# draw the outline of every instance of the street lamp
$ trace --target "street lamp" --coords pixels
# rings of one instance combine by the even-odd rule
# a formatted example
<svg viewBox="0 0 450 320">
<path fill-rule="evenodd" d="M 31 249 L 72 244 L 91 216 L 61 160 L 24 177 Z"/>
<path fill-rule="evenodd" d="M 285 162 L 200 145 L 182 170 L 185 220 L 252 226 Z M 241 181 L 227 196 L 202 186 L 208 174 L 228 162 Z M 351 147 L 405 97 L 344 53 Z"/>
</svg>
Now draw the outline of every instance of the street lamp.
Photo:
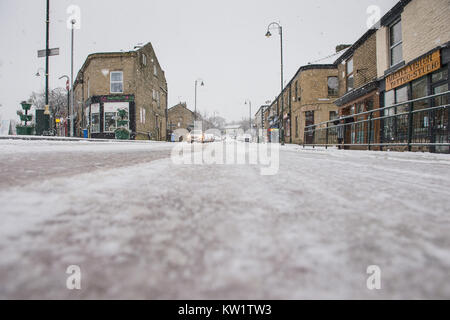
<svg viewBox="0 0 450 320">
<path fill-rule="evenodd" d="M 45 72 L 45 69 L 43 68 L 39 68 L 37 72 L 36 73 L 36 77 L 40 77 L 42 74 L 40 73 L 42 72 L 40 71 Z"/>
<path fill-rule="evenodd" d="M 271 38 L 272 34 L 269 30 L 277 28 L 279 32 L 280 37 L 281 49 L 281 106 L 282 110 L 281 111 L 282 115 L 280 131 L 281 131 L 281 143 L 283 146 L 285 142 L 284 135 L 284 97 L 283 93 L 284 89 L 284 77 L 283 56 L 283 31 L 282 27 L 279 23 L 275 22 L 272 22 L 268 27 L 266 35 L 267 38 Z"/>
<path fill-rule="evenodd" d="M 250 100 L 246 100 L 245 103 L 245 105 L 249 105 L 249 116 L 250 114 L 249 121 L 249 129 L 251 134 L 252 132 L 252 104 Z"/>
<path fill-rule="evenodd" d="M 69 119 L 70 111 L 70 78 L 66 75 L 64 75 L 60 77 L 59 80 L 64 79 L 66 79 L 67 80 L 66 85 L 66 87 L 68 99 L 67 104 L 68 102 L 67 109 L 67 119 Z M 69 136 L 70 128 L 69 122 L 67 121 L 68 126 L 67 131 L 67 136 Z"/>
<path fill-rule="evenodd" d="M 205 86 L 204 81 L 200 78 L 195 81 L 195 106 L 194 121 L 197 121 L 197 92 L 198 84 L 200 81 L 200 85 L 203 87 Z M 195 122 L 194 125 L 195 127 Z"/>
<path fill-rule="evenodd" d="M 74 80 L 73 82 L 74 76 L 73 77 L 74 69 L 74 30 L 76 22 L 76 20 L 72 18 L 71 22 L 72 26 L 71 31 L 71 80 L 70 103 L 70 136 L 73 137 L 74 135 L 74 84 Z"/>
</svg>

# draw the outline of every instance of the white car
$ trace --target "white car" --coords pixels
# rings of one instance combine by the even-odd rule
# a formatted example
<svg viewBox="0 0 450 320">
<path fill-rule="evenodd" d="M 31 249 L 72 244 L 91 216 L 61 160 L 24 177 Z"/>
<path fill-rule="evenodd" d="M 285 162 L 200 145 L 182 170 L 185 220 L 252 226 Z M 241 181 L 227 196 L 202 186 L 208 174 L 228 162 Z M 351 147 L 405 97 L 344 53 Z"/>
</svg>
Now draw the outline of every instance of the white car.
<svg viewBox="0 0 450 320">
<path fill-rule="evenodd" d="M 205 134 L 205 142 L 210 143 L 214 142 L 215 140 L 215 136 L 212 134 Z"/>
<path fill-rule="evenodd" d="M 198 142 L 199 143 L 204 143 L 205 141 L 205 136 L 202 131 L 198 130 L 192 130 L 188 136 L 188 137 L 187 141 L 190 143 Z"/>
<path fill-rule="evenodd" d="M 249 143 L 253 140 L 251 135 L 249 134 L 243 134 L 245 135 L 240 135 L 237 139 L 238 141 L 243 142 Z"/>
</svg>

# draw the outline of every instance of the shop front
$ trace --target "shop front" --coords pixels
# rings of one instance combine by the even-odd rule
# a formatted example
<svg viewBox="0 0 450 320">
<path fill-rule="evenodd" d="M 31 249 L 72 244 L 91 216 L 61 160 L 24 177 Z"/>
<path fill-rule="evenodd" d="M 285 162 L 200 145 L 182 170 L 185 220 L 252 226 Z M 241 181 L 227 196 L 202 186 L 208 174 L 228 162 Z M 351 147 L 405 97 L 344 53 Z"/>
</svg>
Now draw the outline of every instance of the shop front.
<svg viewBox="0 0 450 320">
<path fill-rule="evenodd" d="M 118 114 L 119 110 L 126 110 L 126 116 L 123 120 L 128 120 L 128 128 L 132 133 L 130 138 L 134 139 L 136 130 L 135 111 L 135 107 L 134 96 L 130 95 L 126 96 L 95 96 L 88 100 L 84 113 L 85 117 L 84 122 L 84 127 L 87 131 L 90 138 L 97 139 L 115 139 L 115 132 L 118 127 L 118 123 L 119 119 Z"/>
<path fill-rule="evenodd" d="M 449 118 L 449 95 L 438 95 L 449 91 L 449 72 L 450 50 L 448 45 L 434 50 L 420 57 L 401 69 L 385 76 L 382 86 L 383 107 L 394 106 L 384 110 L 384 116 L 389 117 L 382 120 L 381 139 L 385 142 L 400 145 L 396 149 L 405 150 L 444 153 L 450 153 Z M 407 103 L 401 105 L 402 101 Z"/>
<path fill-rule="evenodd" d="M 361 88 L 354 91 L 349 94 L 344 96 L 334 103 L 339 107 L 339 117 L 343 119 L 340 124 L 340 129 L 341 133 L 338 138 L 339 144 L 343 144 L 345 149 L 349 149 L 358 150 L 367 149 L 368 145 L 375 145 L 380 143 L 380 122 L 372 119 L 377 119 L 380 115 L 379 109 L 380 103 L 378 87 L 378 82 L 374 81 Z M 376 150 L 378 148 L 372 148 Z"/>
</svg>

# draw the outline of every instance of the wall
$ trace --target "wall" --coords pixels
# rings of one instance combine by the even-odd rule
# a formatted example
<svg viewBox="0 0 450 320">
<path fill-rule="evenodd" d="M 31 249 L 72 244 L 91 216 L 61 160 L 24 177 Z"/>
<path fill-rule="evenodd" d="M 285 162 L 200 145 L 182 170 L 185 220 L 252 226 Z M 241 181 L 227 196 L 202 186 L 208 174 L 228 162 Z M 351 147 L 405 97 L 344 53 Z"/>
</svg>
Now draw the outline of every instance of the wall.
<svg viewBox="0 0 450 320">
<path fill-rule="evenodd" d="M 405 7 L 402 16 L 403 42 L 404 59 L 407 64 L 416 58 L 424 54 L 438 46 L 450 41 L 450 0 L 413 0 Z"/>
<path fill-rule="evenodd" d="M 164 72 L 159 64 L 158 59 L 150 43 L 138 51 L 135 68 L 136 72 L 136 106 L 137 132 L 142 134 L 137 135 L 137 139 L 148 139 L 148 133 L 150 133 L 153 140 L 166 140 L 166 114 L 168 101 L 167 96 L 167 86 Z M 153 97 L 153 90 L 159 91 L 160 99 L 159 105 Z M 140 122 L 140 109 L 145 109 L 145 121 Z M 144 53 L 146 57 L 147 65 L 143 65 L 143 57 Z M 157 70 L 157 75 L 154 75 L 154 66 Z"/>
</svg>

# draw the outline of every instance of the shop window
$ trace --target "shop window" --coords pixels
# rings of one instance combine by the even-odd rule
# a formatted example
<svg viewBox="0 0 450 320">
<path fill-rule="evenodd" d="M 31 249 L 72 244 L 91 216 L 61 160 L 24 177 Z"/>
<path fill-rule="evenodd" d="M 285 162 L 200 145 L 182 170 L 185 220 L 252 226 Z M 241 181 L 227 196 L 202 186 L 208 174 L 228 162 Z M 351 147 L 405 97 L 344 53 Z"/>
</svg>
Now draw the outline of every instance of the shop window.
<svg viewBox="0 0 450 320">
<path fill-rule="evenodd" d="M 116 113 L 114 112 L 105 112 L 104 118 L 104 132 L 114 132 L 116 129 Z"/>
<path fill-rule="evenodd" d="M 111 112 L 113 111 L 109 111 L 104 113 L 104 132 L 109 133 L 110 133 L 114 132 L 117 128 L 117 122 L 118 116 L 117 111 Z M 123 120 L 129 120 L 128 113 L 124 118 Z"/>
<path fill-rule="evenodd" d="M 434 100 L 434 106 L 441 106 L 448 105 L 449 103 L 449 95 L 445 95 L 437 97 Z M 444 93 L 448 91 L 449 87 L 448 83 L 441 85 L 434 88 L 433 90 L 433 94 L 437 94 Z"/>
<path fill-rule="evenodd" d="M 99 133 L 100 131 L 100 114 L 98 113 L 92 113 L 91 116 L 91 126 L 92 124 L 91 131 L 93 133 Z"/>
<path fill-rule="evenodd" d="M 352 58 L 347 61 L 346 72 L 347 70 L 347 80 L 346 78 L 347 86 L 347 92 L 348 92 L 354 89 L 354 67 L 353 58 Z"/>
<path fill-rule="evenodd" d="M 448 78 L 448 70 L 449 69 L 445 68 L 432 74 L 432 82 L 435 83 L 449 79 Z"/>
<path fill-rule="evenodd" d="M 402 26 L 401 21 L 398 21 L 398 22 L 391 26 L 390 29 L 390 58 L 391 66 L 394 66 L 402 62 L 403 58 L 403 53 L 402 30 Z"/>
<path fill-rule="evenodd" d="M 111 93 L 123 93 L 123 72 L 121 71 L 110 72 L 110 89 Z"/>
<path fill-rule="evenodd" d="M 406 105 L 393 107 L 384 110 L 384 116 L 389 117 L 384 119 L 384 136 L 386 140 L 393 141 L 404 141 L 407 139 L 408 131 L 408 114 L 409 108 L 408 104 L 404 104 Z M 409 87 L 405 86 L 400 88 L 386 92 L 385 95 L 385 105 L 386 107 L 395 105 L 404 102 L 408 101 L 408 88 Z"/>
<path fill-rule="evenodd" d="M 417 99 L 425 97 L 428 95 L 428 84 L 427 77 L 424 77 L 420 79 L 412 82 L 412 100 Z M 421 100 L 423 101 L 416 102 L 412 105 L 414 105 L 414 110 L 418 110 L 423 109 L 428 107 L 428 101 L 426 100 Z"/>
<path fill-rule="evenodd" d="M 337 96 L 338 94 L 339 86 L 339 82 L 338 77 L 328 77 L 328 95 L 331 96 Z"/>
</svg>

